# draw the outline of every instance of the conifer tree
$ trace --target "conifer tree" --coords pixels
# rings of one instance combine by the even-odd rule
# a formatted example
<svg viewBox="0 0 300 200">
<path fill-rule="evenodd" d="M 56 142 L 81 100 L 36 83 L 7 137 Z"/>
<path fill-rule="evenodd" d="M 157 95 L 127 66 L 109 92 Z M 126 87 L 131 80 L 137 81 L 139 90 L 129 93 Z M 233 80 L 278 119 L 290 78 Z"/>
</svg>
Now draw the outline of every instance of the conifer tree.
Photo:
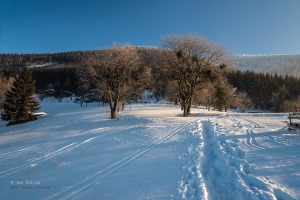
<svg viewBox="0 0 300 200">
<path fill-rule="evenodd" d="M 215 86 L 215 96 L 216 100 L 215 101 L 215 105 L 218 111 L 223 111 L 224 109 L 226 113 L 230 103 L 230 97 L 231 99 L 230 89 L 233 87 L 229 85 L 226 79 L 224 79 L 221 77 L 219 77 L 218 81 L 217 79 L 217 83 Z"/>
<path fill-rule="evenodd" d="M 30 68 L 26 67 L 22 69 L 20 75 L 16 79 L 13 84 L 11 90 L 6 92 L 5 96 L 5 100 L 3 104 L 3 112 L 0 118 L 5 121 L 10 121 L 7 125 L 11 125 L 25 122 L 37 119 L 33 112 L 34 112 L 40 109 L 39 103 L 38 102 L 33 95 L 35 90 L 35 82 L 32 78 Z"/>
</svg>

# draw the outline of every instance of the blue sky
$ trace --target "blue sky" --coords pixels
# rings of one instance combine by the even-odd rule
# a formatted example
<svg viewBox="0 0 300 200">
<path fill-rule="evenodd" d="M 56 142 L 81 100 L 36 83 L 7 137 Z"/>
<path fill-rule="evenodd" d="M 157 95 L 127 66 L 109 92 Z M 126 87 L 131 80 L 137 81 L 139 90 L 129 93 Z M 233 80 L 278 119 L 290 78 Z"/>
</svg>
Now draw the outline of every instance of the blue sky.
<svg viewBox="0 0 300 200">
<path fill-rule="evenodd" d="M 184 34 L 188 33 L 197 34 L 220 44 L 224 44 L 232 53 L 239 54 L 300 54 L 300 0 L 150 0 L 39 0 L 0 0 L 0 53 L 50 53 L 81 50 L 91 50 L 100 49 L 111 46 L 115 42 L 123 43 L 127 42 L 135 46 L 159 46 L 160 37 L 170 34 Z"/>
</svg>

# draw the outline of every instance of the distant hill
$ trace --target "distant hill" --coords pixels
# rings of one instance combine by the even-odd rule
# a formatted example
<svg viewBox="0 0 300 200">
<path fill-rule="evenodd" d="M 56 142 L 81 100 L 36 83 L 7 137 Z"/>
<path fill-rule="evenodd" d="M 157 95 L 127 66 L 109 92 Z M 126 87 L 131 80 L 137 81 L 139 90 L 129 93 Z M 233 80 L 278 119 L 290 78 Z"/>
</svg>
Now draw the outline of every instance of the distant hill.
<svg viewBox="0 0 300 200">
<path fill-rule="evenodd" d="M 273 74 L 277 73 L 279 75 L 285 76 L 286 74 L 291 75 L 295 77 L 300 78 L 300 54 L 290 55 L 249 55 L 241 54 L 239 55 L 235 55 L 236 61 L 234 68 L 241 71 L 248 71 L 246 70 L 257 72 Z"/>
<path fill-rule="evenodd" d="M 36 67 L 59 66 L 69 66 L 88 65 L 94 60 L 100 59 L 99 54 L 102 50 L 95 50 L 91 51 L 80 51 L 62 52 L 50 54 L 0 54 L 0 67 L 8 67 L 12 66 L 19 67 L 26 66 Z M 277 73 L 279 75 L 285 76 L 286 74 L 291 75 L 295 77 L 300 78 L 300 54 L 290 55 L 256 55 L 239 54 L 235 55 L 236 63 L 234 69 L 242 71 L 250 71 L 273 74 Z M 157 47 L 145 46 L 135 46 L 142 59 L 144 63 L 149 64 L 157 63 L 160 56 L 157 55 L 165 53 L 163 52 L 165 51 Z"/>
<path fill-rule="evenodd" d="M 101 59 L 101 50 L 92 50 L 90 51 L 74 51 L 54 53 L 32 54 L 0 54 L 0 67 L 21 67 L 28 66 L 33 68 L 42 67 L 73 66 L 77 66 L 88 65 L 92 63 L 96 60 Z M 135 46 L 137 52 L 141 55 L 141 59 L 149 64 L 156 57 L 158 53 L 162 53 L 165 51 L 157 47 L 145 46 Z"/>
</svg>

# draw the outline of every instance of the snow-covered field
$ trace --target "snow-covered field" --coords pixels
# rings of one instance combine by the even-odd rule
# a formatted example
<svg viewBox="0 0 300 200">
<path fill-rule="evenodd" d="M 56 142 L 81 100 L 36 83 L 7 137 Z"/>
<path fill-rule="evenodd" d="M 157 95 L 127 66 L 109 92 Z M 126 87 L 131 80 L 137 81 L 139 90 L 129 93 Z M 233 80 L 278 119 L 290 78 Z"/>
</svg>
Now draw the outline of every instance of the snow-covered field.
<svg viewBox="0 0 300 200">
<path fill-rule="evenodd" d="M 289 133 L 282 121 L 287 121 L 287 114 L 257 113 L 251 113 L 243 114 L 232 111 L 221 113 L 213 111 L 209 112 L 202 108 L 193 108 L 192 115 L 186 118 L 181 117 L 180 107 L 173 105 L 156 103 L 127 105 L 124 111 L 119 113 L 118 121 L 108 119 L 109 110 L 95 103 L 82 107 L 72 102 L 52 102 L 47 99 L 42 103 L 41 112 L 47 113 L 36 121 L 18 125 L 7 127 L 5 122 L 0 122 L 0 200 L 19 199 L 128 199 L 248 199 L 300 199 L 300 136 Z"/>
</svg>

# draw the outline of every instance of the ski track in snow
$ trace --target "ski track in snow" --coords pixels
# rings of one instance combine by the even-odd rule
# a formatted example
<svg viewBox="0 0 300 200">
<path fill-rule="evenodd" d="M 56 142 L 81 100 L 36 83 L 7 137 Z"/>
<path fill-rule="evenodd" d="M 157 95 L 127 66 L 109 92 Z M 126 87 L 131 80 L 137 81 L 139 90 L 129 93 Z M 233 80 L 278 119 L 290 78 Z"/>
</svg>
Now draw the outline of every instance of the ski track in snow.
<svg viewBox="0 0 300 200">
<path fill-rule="evenodd" d="M 232 117 L 233 120 L 237 122 L 238 126 L 242 128 L 247 136 L 247 137 L 244 142 L 248 147 L 271 152 L 285 155 L 297 158 L 300 158 L 300 155 L 296 153 L 288 153 L 281 151 L 271 149 L 267 147 L 261 145 L 256 141 L 255 136 L 253 129 L 258 128 L 262 128 L 261 126 L 251 120 L 247 119 L 239 118 L 241 120 L 239 120 L 236 118 Z M 242 120 L 244 120 L 250 123 L 250 125 L 247 125 L 242 122 Z"/>
<path fill-rule="evenodd" d="M 27 162 L 21 165 L 0 172 L 0 178 L 16 173 L 22 170 L 24 170 L 28 167 L 36 166 L 36 164 L 43 162 L 50 159 L 54 156 L 65 153 L 69 152 L 83 145 L 92 141 L 93 140 L 98 139 L 102 137 L 110 135 L 126 130 L 133 128 L 131 127 L 127 127 L 123 128 L 106 132 L 94 137 L 88 138 L 81 142 L 74 142 L 67 145 L 65 145 L 56 150 L 41 156 L 28 159 Z M 50 144 L 52 142 L 47 142 L 18 150 L 0 154 L 0 157 L 5 156 L 9 156 L 21 153 L 35 149 L 39 147 L 41 147 L 46 144 Z M 98 129 L 94 129 L 90 130 L 77 134 L 73 136 L 89 133 L 95 133 L 98 131 L 104 129 L 102 128 Z"/>
<path fill-rule="evenodd" d="M 205 200 L 216 199 L 287 199 L 292 199 L 292 197 L 271 184 L 268 178 L 258 171 L 252 168 L 252 166 L 245 160 L 245 152 L 240 149 L 238 145 L 238 140 L 228 139 L 224 136 L 224 130 L 218 123 L 214 123 L 214 119 L 210 119 L 208 120 L 204 120 L 194 123 L 192 134 L 195 136 L 195 142 L 189 147 L 187 155 L 184 156 L 188 163 L 184 168 L 185 173 L 182 176 L 178 189 L 182 199 L 201 199 Z M 246 129 L 247 135 L 246 144 L 258 148 L 258 145 L 256 144 L 254 135 L 249 132 L 250 128 Z M 245 127 L 236 118 L 233 122 L 235 121 L 239 123 L 239 129 L 245 130 Z M 259 128 L 260 126 L 251 120 L 247 120 L 254 127 Z M 219 119 L 234 118 L 228 115 L 219 116 Z"/>
<path fill-rule="evenodd" d="M 159 145 L 165 142 L 170 139 L 177 134 L 182 130 L 193 122 L 186 122 L 182 124 L 181 124 L 171 131 L 162 137 L 138 151 L 130 155 L 115 163 L 108 167 L 103 170 L 98 171 L 98 172 L 75 184 L 51 196 L 46 198 L 47 199 L 70 199 L 91 187 L 104 178 L 108 176 L 129 163 L 135 160 L 146 153 L 150 151 Z"/>
<path fill-rule="evenodd" d="M 47 142 L 40 144 L 31 146 L 24 148 L 13 151 L 12 151 L 5 153 L 0 154 L 0 157 L 9 156 L 11 156 L 22 153 L 32 150 L 33 150 L 39 147 L 50 143 L 51 142 Z"/>
</svg>

